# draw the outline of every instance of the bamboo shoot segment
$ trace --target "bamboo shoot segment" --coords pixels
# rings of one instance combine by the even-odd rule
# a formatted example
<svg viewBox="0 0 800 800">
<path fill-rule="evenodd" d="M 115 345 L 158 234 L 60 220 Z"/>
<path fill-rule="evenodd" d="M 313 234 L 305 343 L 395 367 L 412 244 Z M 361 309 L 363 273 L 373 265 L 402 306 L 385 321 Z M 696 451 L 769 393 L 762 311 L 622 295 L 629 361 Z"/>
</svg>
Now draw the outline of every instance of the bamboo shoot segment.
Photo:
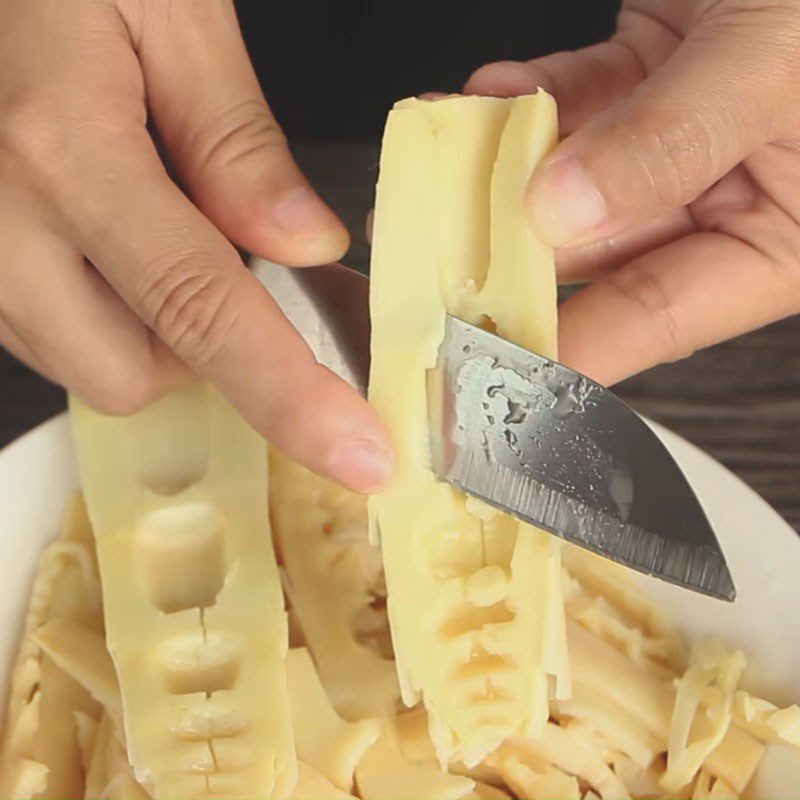
<svg viewBox="0 0 800 800">
<path fill-rule="evenodd" d="M 365 800 L 459 800 L 468 796 L 475 786 L 475 782 L 467 778 L 442 772 L 436 765 L 413 764 L 404 758 L 397 742 L 396 733 L 390 724 L 367 752 L 356 768 L 356 782 L 359 796 Z"/>
<path fill-rule="evenodd" d="M 466 796 L 470 800 L 510 800 L 510 796 L 504 791 L 490 784 L 478 782 L 476 781 L 475 787 L 472 793 Z"/>
<path fill-rule="evenodd" d="M 297 783 L 291 795 L 290 800 L 337 800 L 356 800 L 353 796 L 338 789 L 321 773 L 301 760 L 297 760 L 298 778 Z"/>
<path fill-rule="evenodd" d="M 105 766 L 104 770 L 105 786 L 97 796 L 109 800 L 150 800 L 151 796 L 133 777 L 131 766 L 128 760 L 125 743 L 121 733 L 113 726 L 110 734 L 104 742 L 105 746 Z"/>
<path fill-rule="evenodd" d="M 270 454 L 270 507 L 284 571 L 284 586 L 308 647 L 314 657 L 323 684 L 337 712 L 350 721 L 394 713 L 399 693 L 391 651 L 388 624 L 384 611 L 386 595 L 379 550 L 369 542 L 365 498 L 347 491 L 313 474 L 273 449 Z"/>
<path fill-rule="evenodd" d="M 102 714 L 93 739 L 93 746 L 85 776 L 85 785 L 84 798 L 100 798 L 102 790 L 108 783 L 108 772 L 107 755 L 110 743 L 113 736 L 113 723 L 107 714 Z"/>
<path fill-rule="evenodd" d="M 687 655 L 684 641 L 672 623 L 646 593 L 637 579 L 637 574 L 632 570 L 578 546 L 567 544 L 564 549 L 564 562 L 571 576 L 578 579 L 585 590 L 596 596 L 601 596 L 645 631 L 669 637 L 675 653 Z"/>
<path fill-rule="evenodd" d="M 398 745 L 404 757 L 411 762 L 418 763 L 437 764 L 437 756 L 428 731 L 428 716 L 423 706 L 417 707 L 403 711 L 396 716 L 394 722 Z"/>
<path fill-rule="evenodd" d="M 738 794 L 722 780 L 711 776 L 708 772 L 702 771 L 698 774 L 691 800 L 737 800 Z"/>
<path fill-rule="evenodd" d="M 422 700 L 430 715 L 432 737 L 441 761 L 475 764 L 511 734 L 541 730 L 548 717 L 548 674 L 555 677 L 559 695 L 569 694 L 559 544 L 537 530 L 486 510 L 436 479 L 429 468 L 426 374 L 435 365 L 448 311 L 473 323 L 491 326 L 503 337 L 555 357 L 555 274 L 551 251 L 536 240 L 525 217 L 523 195 L 526 178 L 557 141 L 556 113 L 552 98 L 541 92 L 533 96 L 512 99 L 453 97 L 435 101 L 405 100 L 390 112 L 384 136 L 374 222 L 371 292 L 373 329 L 370 398 L 391 429 L 398 452 L 398 477 L 390 489 L 370 502 L 372 521 L 382 544 L 389 597 L 389 612 L 403 699 L 408 706 Z"/>
<path fill-rule="evenodd" d="M 296 778 L 284 660 L 287 647 L 287 624 L 277 567 L 271 545 L 267 507 L 267 454 L 264 442 L 213 389 L 194 382 L 130 418 L 105 418 L 72 399 L 71 409 L 86 500 L 95 534 L 102 579 L 108 646 L 120 681 L 128 751 L 137 779 L 157 798 L 208 796 L 288 797 Z"/>
<path fill-rule="evenodd" d="M 571 718 L 588 722 L 615 748 L 627 755 L 640 769 L 647 769 L 664 746 L 659 737 L 654 736 L 622 707 L 609 702 L 595 691 L 579 684 L 574 687 L 574 696 L 568 700 L 555 702 L 553 706 L 554 716 L 562 722 Z"/>
<path fill-rule="evenodd" d="M 398 745 L 403 756 L 409 762 L 430 767 L 438 766 L 437 754 L 430 737 L 428 715 L 422 705 L 398 713 L 394 720 L 394 728 Z M 501 791 L 495 787 L 503 783 L 494 765 L 488 760 L 469 767 L 460 762 L 453 762 L 448 767 L 449 773 L 471 779 L 476 783 L 475 793 L 480 797 L 482 792 L 491 794 L 490 790 Z M 492 795 L 498 797 L 502 795 Z"/>
<path fill-rule="evenodd" d="M 709 755 L 704 766 L 708 772 L 732 787 L 736 792 L 741 794 L 751 782 L 765 751 L 765 746 L 747 732 L 735 725 L 731 725 L 721 742 Z M 702 713 L 695 722 L 695 730 L 701 735 L 705 734 L 710 724 Z"/>
<path fill-rule="evenodd" d="M 675 688 L 644 667 L 636 664 L 607 642 L 587 631 L 569 619 L 567 625 L 574 691 L 572 701 L 557 704 L 556 708 L 585 708 L 595 721 L 604 720 L 605 732 L 615 731 L 612 740 L 619 749 L 633 757 L 637 747 L 624 746 L 625 739 L 638 736 L 637 731 L 645 731 L 639 740 L 642 747 L 660 752 L 667 749 L 676 701 Z M 736 725 L 725 725 L 724 708 L 722 716 L 717 715 L 717 726 L 703 713 L 691 715 L 690 741 L 717 739 L 713 728 L 725 727 L 721 740 L 709 752 L 705 761 L 705 769 L 741 793 L 750 781 L 764 752 L 764 746 L 748 733 Z M 676 753 L 682 760 L 684 751 L 676 740 Z M 678 713 L 681 718 L 687 713 L 685 708 Z M 692 772 L 684 783 L 692 779 Z"/>
<path fill-rule="evenodd" d="M 743 691 L 737 691 L 734 700 L 734 719 L 744 729 L 764 742 L 776 744 L 784 743 L 800 747 L 800 708 L 795 704 L 782 709 L 767 701 L 753 696 Z"/>
<path fill-rule="evenodd" d="M 81 765 L 84 775 L 88 773 L 90 762 L 99 725 L 99 720 L 81 711 L 73 711 L 78 743 L 81 756 Z"/>
<path fill-rule="evenodd" d="M 625 754 L 611 751 L 607 757 L 609 764 L 625 786 L 632 797 L 658 797 L 661 793 L 661 788 L 659 784 L 659 777 L 663 769 L 663 763 L 661 759 L 649 769 L 643 769 Z"/>
<path fill-rule="evenodd" d="M 88 693 L 55 663 L 32 638 L 50 622 L 87 624 L 92 630 L 102 630 L 99 587 L 93 554 L 86 542 L 86 521 L 80 497 L 75 495 L 71 500 L 64 517 L 60 538 L 47 547 L 41 557 L 23 630 L 22 644 L 11 676 L 10 694 L 0 753 L 0 797 L 28 798 L 32 797 L 53 798 L 78 796 L 82 791 L 81 748 L 75 714 L 81 713 L 90 718 L 99 716 L 99 709 Z"/>
<path fill-rule="evenodd" d="M 668 791 L 673 791 L 688 783 L 701 768 L 707 758 L 725 738 L 732 720 L 734 694 L 746 662 L 741 653 L 728 653 L 718 642 L 709 642 L 696 648 L 691 666 L 678 682 L 670 726 L 667 769 L 661 779 L 662 787 Z M 692 734 L 696 729 L 695 721 L 707 687 L 713 688 L 713 701 L 707 704 L 703 714 L 708 729 Z"/>
<path fill-rule="evenodd" d="M 116 675 L 103 638 L 99 635 L 65 619 L 56 619 L 48 622 L 32 634 L 32 638 L 53 661 L 74 680 L 86 689 L 96 701 L 104 706 L 108 712 L 121 719 L 122 707 Z"/>
<path fill-rule="evenodd" d="M 110 780 L 101 796 L 110 800 L 151 800 L 151 797 L 141 785 L 133 779 L 131 775 L 126 772 L 119 772 Z"/>
<path fill-rule="evenodd" d="M 497 758 L 497 766 L 506 783 L 518 797 L 530 798 L 532 800 L 546 800 L 557 797 L 561 800 L 581 800 L 581 793 L 579 784 L 576 778 L 548 768 L 541 772 L 524 763 L 514 756 L 502 756 Z"/>
<path fill-rule="evenodd" d="M 366 751 L 374 744 L 381 732 L 381 722 L 377 719 L 362 720 L 357 722 L 346 722 L 339 717 L 328 700 L 308 651 L 304 647 L 288 651 L 287 674 L 297 757 L 319 772 L 334 786 L 344 792 L 350 792 L 353 787 L 354 770 Z"/>
<path fill-rule="evenodd" d="M 604 761 L 605 754 L 603 750 L 575 735 L 568 729 L 548 722 L 542 735 L 535 740 L 521 737 L 514 737 L 502 745 L 497 755 L 500 759 L 511 757 L 533 769 L 542 763 L 555 767 L 559 771 L 567 775 L 582 779 L 598 793 L 603 800 L 629 800 L 630 796 L 623 783 Z"/>
</svg>

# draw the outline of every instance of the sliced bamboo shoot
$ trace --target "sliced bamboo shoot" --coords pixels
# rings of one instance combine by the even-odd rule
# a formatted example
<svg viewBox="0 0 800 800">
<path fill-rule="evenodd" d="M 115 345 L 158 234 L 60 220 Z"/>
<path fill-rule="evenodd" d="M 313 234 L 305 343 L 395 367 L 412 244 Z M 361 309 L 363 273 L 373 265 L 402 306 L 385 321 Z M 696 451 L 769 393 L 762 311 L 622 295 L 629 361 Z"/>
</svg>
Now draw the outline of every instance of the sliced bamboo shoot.
<svg viewBox="0 0 800 800">
<path fill-rule="evenodd" d="M 103 638 L 94 632 L 63 619 L 56 619 L 48 622 L 33 634 L 32 638 L 57 665 L 74 680 L 86 689 L 97 702 L 101 703 L 112 717 L 121 719 L 122 707 L 116 674 Z"/>
<path fill-rule="evenodd" d="M 514 756 L 506 756 L 498 759 L 498 769 L 505 781 L 518 797 L 530 800 L 551 800 L 555 798 L 562 800 L 581 800 L 582 797 L 578 780 L 557 770 L 542 772 L 537 771 Z"/>
<path fill-rule="evenodd" d="M 744 729 L 762 741 L 775 744 L 790 744 L 800 749 L 800 708 L 795 704 L 782 709 L 769 702 L 753 696 L 744 691 L 736 691 L 734 706 L 734 720 Z"/>
<path fill-rule="evenodd" d="M 358 641 L 358 619 L 375 604 L 385 600 L 380 552 L 368 541 L 366 502 L 364 497 L 349 492 L 310 472 L 273 449 L 270 454 L 270 510 L 279 544 L 285 576 L 284 586 L 309 649 L 313 655 L 323 684 L 336 710 L 346 719 L 352 721 L 394 713 L 399 694 L 393 661 L 381 652 L 373 636 L 367 641 Z M 388 622 L 381 618 L 376 634 L 388 638 Z"/>
<path fill-rule="evenodd" d="M 333 709 L 326 695 L 308 651 L 304 648 L 289 650 L 287 661 L 287 676 L 292 712 L 293 727 L 298 758 L 316 770 L 342 792 L 352 791 L 355 767 L 381 734 L 381 722 L 377 719 L 366 719 L 355 722 L 346 722 Z"/>
<path fill-rule="evenodd" d="M 390 724 L 377 741 L 367 752 L 356 768 L 356 784 L 359 796 L 364 800 L 459 800 L 468 796 L 475 786 L 474 781 L 467 778 L 442 772 L 436 765 L 413 764 L 404 758 L 398 744 L 395 732 Z"/>
<path fill-rule="evenodd" d="M 371 282 L 372 339 L 371 400 L 388 424 L 398 450 L 398 477 L 390 489 L 370 502 L 371 516 L 382 545 L 389 597 L 389 611 L 403 699 L 410 706 L 421 698 L 430 715 L 432 737 L 443 764 L 458 760 L 473 765 L 511 734 L 540 731 L 548 718 L 548 675 L 554 675 L 562 697 L 568 693 L 559 543 L 534 528 L 486 511 L 434 477 L 429 466 L 426 374 L 435 364 L 447 312 L 496 329 L 501 336 L 544 354 L 556 356 L 555 270 L 551 251 L 535 239 L 522 202 L 526 180 L 538 162 L 554 146 L 557 135 L 555 103 L 546 93 L 513 99 L 454 97 L 433 101 L 408 100 L 398 103 L 389 115 L 384 136 L 375 213 Z"/>
<path fill-rule="evenodd" d="M 535 767 L 537 760 L 541 760 L 563 772 L 586 781 L 600 796 L 604 800 L 629 800 L 630 796 L 621 780 L 605 763 L 603 751 L 591 746 L 584 738 L 573 735 L 569 730 L 549 722 L 542 735 L 535 739 L 520 737 L 513 737 L 503 744 L 499 752 L 501 758 L 512 756 L 528 766 Z"/>
<path fill-rule="evenodd" d="M 745 665 L 744 655 L 740 652 L 730 653 L 717 642 L 707 642 L 695 648 L 690 667 L 677 683 L 668 744 L 667 770 L 661 778 L 663 789 L 674 791 L 689 782 L 701 768 L 704 762 L 725 738 L 732 722 L 734 695 Z M 706 687 L 714 689 L 714 701 L 706 704 L 702 717 L 698 716 L 698 710 L 704 699 Z M 698 732 L 696 722 L 701 717 L 704 721 L 706 730 Z"/>
<path fill-rule="evenodd" d="M 157 798 L 289 796 L 296 778 L 284 660 L 287 648 L 287 625 L 267 514 L 267 454 L 264 442 L 208 385 L 192 383 L 130 418 L 103 417 L 72 399 L 71 410 L 86 501 L 95 534 L 102 579 L 108 647 L 115 664 L 122 695 L 128 751 L 138 781 Z"/>
<path fill-rule="evenodd" d="M 297 763 L 298 771 L 298 781 L 289 799 L 292 800 L 339 800 L 357 800 L 353 796 L 338 789 L 321 773 L 299 759 Z"/>
<path fill-rule="evenodd" d="M 641 727 L 648 735 L 640 741 L 643 747 L 653 748 L 654 744 L 661 750 L 667 750 L 670 726 L 676 701 L 675 687 L 662 681 L 647 669 L 633 662 L 607 642 L 595 636 L 573 621 L 567 620 L 569 648 L 573 678 L 574 700 L 580 706 L 592 707 L 595 698 L 602 698 L 600 708 L 616 707 L 621 710 L 614 717 L 619 725 L 625 725 L 629 735 Z M 764 751 L 763 745 L 736 725 L 730 725 L 721 741 L 707 756 L 704 768 L 740 792 L 747 786 Z M 711 736 L 712 723 L 704 713 L 698 713 L 694 719 L 691 731 L 692 740 Z M 625 721 L 628 715 L 636 724 L 628 727 Z"/>
<path fill-rule="evenodd" d="M 50 621 L 78 622 L 96 630 L 101 628 L 99 585 L 91 549 L 86 543 L 86 527 L 80 497 L 72 497 L 64 516 L 60 538 L 47 547 L 41 557 L 24 626 L 20 650 L 12 673 L 10 695 L 0 751 L 0 797 L 27 798 L 31 797 L 60 798 L 80 795 L 83 787 L 79 733 L 74 713 L 79 712 L 91 718 L 99 715 L 100 709 L 86 691 L 45 654 L 32 637 Z"/>
<path fill-rule="evenodd" d="M 468 800 L 510 800 L 508 793 L 490 784 L 476 782 L 475 788 L 471 794 L 467 796 Z"/>
</svg>

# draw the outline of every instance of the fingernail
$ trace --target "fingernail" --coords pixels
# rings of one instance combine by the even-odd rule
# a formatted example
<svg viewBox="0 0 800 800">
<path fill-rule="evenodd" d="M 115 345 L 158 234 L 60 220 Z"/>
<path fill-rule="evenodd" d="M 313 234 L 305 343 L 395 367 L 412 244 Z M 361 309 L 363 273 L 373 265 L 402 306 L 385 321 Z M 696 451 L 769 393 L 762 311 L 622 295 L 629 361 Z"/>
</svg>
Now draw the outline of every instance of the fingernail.
<svg viewBox="0 0 800 800">
<path fill-rule="evenodd" d="M 318 196 L 308 187 L 301 185 L 291 189 L 276 202 L 272 209 L 272 219 L 276 225 L 291 235 L 303 237 L 312 237 L 330 230 L 336 223 L 335 217 Z"/>
<path fill-rule="evenodd" d="M 352 490 L 365 493 L 378 491 L 388 485 L 394 472 L 394 460 L 389 452 L 371 439 L 346 440 L 335 447 L 328 461 L 328 470 L 330 475 Z"/>
<path fill-rule="evenodd" d="M 550 162 L 534 174 L 528 193 L 528 201 L 535 230 L 544 241 L 555 247 L 570 244 L 586 236 L 608 219 L 608 211 L 604 198 L 578 161 L 573 158 L 561 158 Z"/>
<path fill-rule="evenodd" d="M 540 82 L 527 64 L 511 61 L 503 61 L 489 64 L 482 67 L 472 74 L 465 87 L 465 92 L 472 94 L 503 97 L 511 97 L 536 92 Z"/>
</svg>

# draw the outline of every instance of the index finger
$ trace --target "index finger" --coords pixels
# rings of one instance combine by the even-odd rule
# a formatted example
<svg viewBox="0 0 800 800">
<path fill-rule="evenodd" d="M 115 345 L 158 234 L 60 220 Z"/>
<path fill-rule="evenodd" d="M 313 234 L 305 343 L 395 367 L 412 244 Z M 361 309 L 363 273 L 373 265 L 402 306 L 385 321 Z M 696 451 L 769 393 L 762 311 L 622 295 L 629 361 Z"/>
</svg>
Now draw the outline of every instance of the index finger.
<svg viewBox="0 0 800 800">
<path fill-rule="evenodd" d="M 58 204 L 61 218 L 71 238 L 140 317 L 194 370 L 215 384 L 253 426 L 280 449 L 318 473 L 334 478 L 353 490 L 366 492 L 378 490 L 388 482 L 393 468 L 390 441 L 376 413 L 351 387 L 316 362 L 313 354 L 257 279 L 246 269 L 234 248 L 168 178 L 144 132 L 93 150 L 90 164 L 82 164 L 78 175 L 58 179 L 81 183 L 81 192 Z"/>
<path fill-rule="evenodd" d="M 559 353 L 564 363 L 603 384 L 611 384 L 656 365 L 685 358 L 697 350 L 757 328 L 796 312 L 800 306 L 800 271 L 777 262 L 777 255 L 764 253 L 745 242 L 715 231 L 690 235 L 655 250 L 606 275 L 565 301 L 560 308 Z"/>
</svg>

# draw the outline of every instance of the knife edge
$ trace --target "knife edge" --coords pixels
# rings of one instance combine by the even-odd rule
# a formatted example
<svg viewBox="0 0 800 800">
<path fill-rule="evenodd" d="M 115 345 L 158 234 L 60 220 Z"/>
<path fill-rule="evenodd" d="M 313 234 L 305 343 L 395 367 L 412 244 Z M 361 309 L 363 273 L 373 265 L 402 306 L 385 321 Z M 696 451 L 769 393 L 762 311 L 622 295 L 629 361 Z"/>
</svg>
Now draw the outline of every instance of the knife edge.
<svg viewBox="0 0 800 800">
<path fill-rule="evenodd" d="M 485 456 L 472 450 L 458 448 L 446 475 L 439 476 L 462 491 L 476 497 L 503 512 L 513 507 L 515 516 L 558 537 L 638 571 L 719 599 L 733 601 L 737 593 L 723 556 L 712 547 L 669 540 L 583 503 L 548 487 L 522 472 L 494 462 L 489 470 L 486 465 Z"/>
</svg>

